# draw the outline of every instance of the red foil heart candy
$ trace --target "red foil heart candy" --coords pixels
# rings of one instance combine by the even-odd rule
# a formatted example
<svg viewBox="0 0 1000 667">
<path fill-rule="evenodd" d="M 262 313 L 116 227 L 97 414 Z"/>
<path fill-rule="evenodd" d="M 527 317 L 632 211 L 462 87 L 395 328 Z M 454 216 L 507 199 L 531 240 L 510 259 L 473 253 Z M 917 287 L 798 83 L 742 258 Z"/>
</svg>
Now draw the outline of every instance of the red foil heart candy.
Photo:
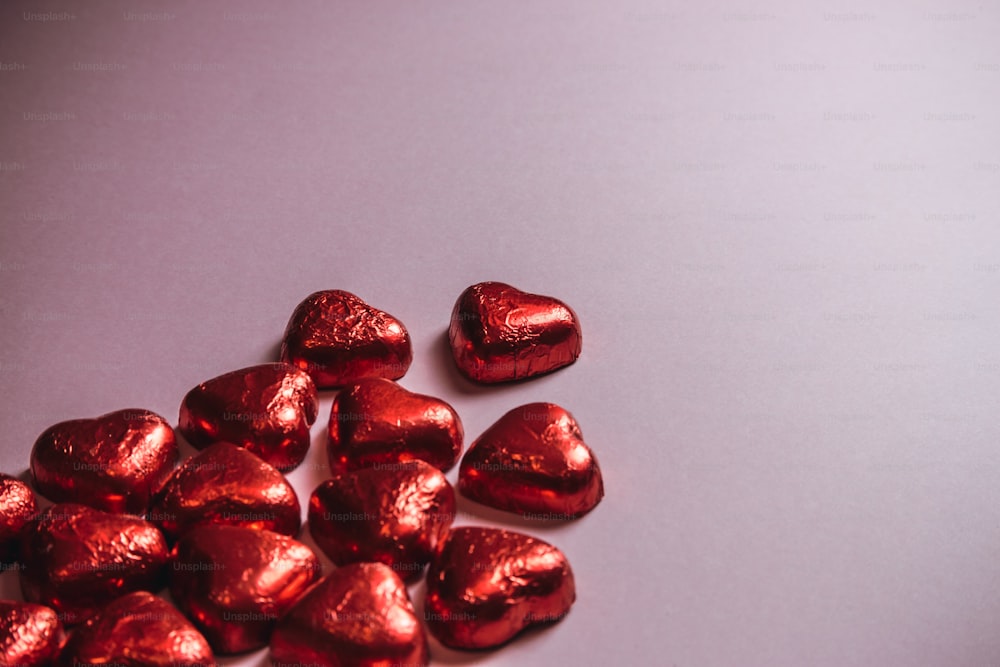
<svg viewBox="0 0 1000 667">
<path fill-rule="evenodd" d="M 175 546 L 170 571 L 170 590 L 175 603 L 194 621 L 217 652 L 223 654 L 240 653 L 266 645 L 276 622 L 320 576 L 320 563 L 309 547 L 289 537 L 268 531 L 232 526 L 206 525 L 194 528 L 183 536 Z"/>
<path fill-rule="evenodd" d="M 310 294 L 294 311 L 285 330 L 281 348 L 281 360 L 291 363 L 309 373 L 319 388 L 326 389 L 340 387 L 367 377 L 398 379 L 405 374 L 412 360 L 412 350 L 409 335 L 404 325 L 394 317 L 369 305 L 353 294 L 339 290 L 326 290 Z"/>
<path fill-rule="evenodd" d="M 355 563 L 336 569 L 305 595 L 279 623 L 271 639 L 271 656 L 274 665 L 308 665 L 318 667 L 373 667 L 377 665 L 404 665 L 416 667 L 428 664 L 429 654 L 424 631 L 415 613 L 403 581 L 386 565 L 379 563 Z"/>
<path fill-rule="evenodd" d="M 328 433 L 328 454 L 331 470 L 336 473 L 382 464 L 389 464 L 421 459 L 442 470 L 447 470 L 454 466 L 461 454 L 463 435 L 462 423 L 454 409 L 442 400 L 408 391 L 392 381 L 383 379 L 367 379 L 345 388 L 337 394 L 332 405 Z"/>
<path fill-rule="evenodd" d="M 76 667 L 82 665 L 103 665 L 127 667 L 215 667 L 217 662 L 206 640 L 188 620 L 168 602 L 147 592 L 135 592 L 112 601 L 99 612 L 73 631 L 60 657 L 61 667 Z"/>
<path fill-rule="evenodd" d="M 390 464 L 343 474 L 326 481 L 313 492 L 310 500 L 308 525 L 314 541 L 337 566 L 362 561 L 377 561 L 388 565 L 404 579 L 412 579 L 419 575 L 432 556 L 454 518 L 455 512 L 455 497 L 453 489 L 441 471 L 420 459 L 408 463 Z"/>
<path fill-rule="evenodd" d="M 19 540 L 27 525 L 38 513 L 38 505 L 34 494 L 28 485 L 21 481 L 6 474 L 0 473 L 0 563 L 9 563 L 18 560 Z"/>
<path fill-rule="evenodd" d="M 581 355 L 582 335 L 578 317 L 569 306 L 554 298 L 523 292 L 507 284 L 496 282 L 484 282 L 470 286 L 460 296 L 454 308 L 449 329 L 449 339 L 454 359 L 460 371 L 471 380 L 483 383 L 494 383 L 531 378 L 573 363 Z"/>
<path fill-rule="evenodd" d="M 497 509 L 521 513 L 528 519 L 564 520 L 577 518 L 593 509 L 604 495 L 602 476 L 596 459 L 583 440 L 581 431 L 571 414 L 559 406 L 549 403 L 532 403 L 512 409 L 485 431 L 469 448 L 462 460 L 459 473 L 459 490 L 466 497 Z"/>
<path fill-rule="evenodd" d="M 128 409 L 109 413 L 95 419 L 78 419 L 59 423 L 42 432 L 31 451 L 31 471 L 35 488 L 45 497 L 56 502 L 76 502 L 111 512 L 141 514 L 145 512 L 151 499 L 169 475 L 177 459 L 178 451 L 173 430 L 164 418 L 148 410 Z"/>
<path fill-rule="evenodd" d="M 310 425 L 315 421 L 318 410 L 317 390 L 309 375 L 295 366 L 283 362 L 243 368 L 206 381 L 188 392 L 181 404 L 178 429 L 193 446 L 199 449 L 216 442 L 224 441 L 243 446 L 272 465 L 282 470 L 288 470 L 300 464 L 307 454 L 310 443 Z"/>
<path fill-rule="evenodd" d="M 166 483 L 150 509 L 149 519 L 157 523 L 168 537 L 175 539 L 195 525 L 208 524 L 236 525 L 269 530 L 291 536 L 297 535 L 301 522 L 301 508 L 294 489 L 280 472 L 244 448 L 222 442 L 211 446 L 184 461 Z"/>
<path fill-rule="evenodd" d="M 42 605 L 8 600 L 1 600 L 0 605 L 0 665 L 28 667 L 46 667 L 52 664 L 59 652 L 63 638 L 63 629 L 55 610 Z"/>
<path fill-rule="evenodd" d="M 428 570 L 425 615 L 430 632 L 445 646 L 463 649 L 479 649 L 497 646 L 509 641 L 527 627 L 559 621 L 567 612 L 575 600 L 575 585 L 571 567 L 562 552 L 545 542 L 516 532 L 484 527 L 460 527 L 452 530 Z"/>
<path fill-rule="evenodd" d="M 24 565 L 20 573 L 21 591 L 28 601 L 47 605 L 58 611 L 63 622 L 69 625 L 81 622 L 111 600 L 137 590 L 156 590 L 161 587 L 168 551 L 164 535 L 152 524 L 135 516 L 112 514 L 81 505 L 68 503 L 49 506 L 27 529 L 22 546 Z"/>
</svg>

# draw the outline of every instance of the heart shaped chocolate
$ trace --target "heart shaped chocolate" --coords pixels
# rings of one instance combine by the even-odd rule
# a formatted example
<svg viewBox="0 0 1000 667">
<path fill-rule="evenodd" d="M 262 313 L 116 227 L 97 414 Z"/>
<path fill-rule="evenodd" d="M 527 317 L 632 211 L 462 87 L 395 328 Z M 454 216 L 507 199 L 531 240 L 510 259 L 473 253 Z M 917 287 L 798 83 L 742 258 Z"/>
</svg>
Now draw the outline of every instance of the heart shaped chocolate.
<svg viewBox="0 0 1000 667">
<path fill-rule="evenodd" d="M 429 654 L 424 631 L 415 613 L 403 581 L 386 565 L 379 563 L 355 563 L 336 569 L 304 596 L 280 621 L 271 638 L 271 653 L 274 664 L 332 667 L 387 665 L 404 665 L 416 667 L 428 664 Z"/>
<path fill-rule="evenodd" d="M 6 474 L 0 473 L 0 563 L 9 563 L 17 560 L 19 548 L 18 542 L 28 523 L 38 515 L 38 506 L 34 494 L 28 485 L 21 481 Z"/>
<path fill-rule="evenodd" d="M 425 615 L 429 630 L 441 643 L 452 648 L 477 649 L 497 646 L 510 640 L 527 627 L 559 621 L 567 612 L 575 600 L 575 585 L 571 567 L 562 552 L 548 543 L 516 532 L 484 527 L 460 527 L 452 530 L 428 570 Z"/>
<path fill-rule="evenodd" d="M 338 393 L 332 405 L 328 433 L 328 454 L 331 470 L 336 473 L 378 465 L 384 465 L 421 459 L 442 470 L 448 470 L 455 464 L 461 454 L 463 435 L 462 423 L 454 409 L 442 400 L 408 391 L 392 381 L 383 379 L 366 379 L 345 388 Z"/>
<path fill-rule="evenodd" d="M 188 620 L 168 602 L 147 592 L 134 592 L 113 601 L 73 631 L 60 657 L 62 667 L 75 667 L 81 665 L 110 665 L 126 667 L 215 667 L 217 662 L 206 640 Z"/>
<path fill-rule="evenodd" d="M 63 628 L 54 609 L 41 605 L 3 599 L 0 603 L 0 665 L 15 665 L 23 667 L 45 667 L 52 664 L 59 652 L 63 638 Z"/>
<path fill-rule="evenodd" d="M 459 490 L 466 497 L 497 509 L 521 513 L 528 519 L 561 520 L 574 519 L 590 511 L 600 502 L 604 494 L 602 476 L 596 459 L 583 440 L 581 431 L 571 414 L 559 406 L 549 403 L 532 403 L 512 409 L 486 430 L 469 448 L 462 460 L 459 473 Z"/>
<path fill-rule="evenodd" d="M 455 497 L 453 489 L 441 471 L 420 459 L 405 463 L 387 464 L 339 475 L 321 484 L 313 493 L 310 500 L 308 525 L 314 541 L 335 564 L 342 565 L 353 562 L 374 561 L 385 563 L 405 579 L 412 579 L 418 576 L 429 561 L 455 516 Z"/>
<path fill-rule="evenodd" d="M 289 537 L 268 531 L 234 526 L 206 525 L 194 528 L 180 539 L 174 549 L 170 574 L 170 590 L 175 603 L 194 621 L 217 652 L 223 654 L 240 653 L 266 645 L 276 622 L 320 576 L 320 563 L 309 547 Z"/>
<path fill-rule="evenodd" d="M 398 379 L 405 374 L 412 360 L 412 350 L 409 335 L 402 322 L 385 312 L 372 307 L 355 295 L 341 290 L 328 290 L 312 293 L 294 311 L 285 330 L 281 348 L 281 360 L 291 363 L 309 373 L 320 389 L 340 387 L 367 377 Z"/>
<path fill-rule="evenodd" d="M 31 452 L 31 471 L 35 488 L 45 497 L 55 502 L 76 502 L 111 512 L 141 514 L 145 512 L 151 499 L 171 472 L 178 455 L 174 432 L 166 420 L 153 412 L 139 409 L 126 409 L 106 414 L 95 419 L 80 419 L 62 422 L 50 427 L 39 436 Z"/>
<path fill-rule="evenodd" d="M 269 530 L 292 536 L 298 533 L 301 522 L 301 507 L 295 491 L 283 474 L 247 450 L 229 443 L 221 442 L 208 447 L 185 461 L 176 469 L 152 504 L 148 518 L 159 526 L 169 538 L 175 539 L 195 525 L 208 524 L 236 525 Z"/>
<path fill-rule="evenodd" d="M 318 408 L 317 390 L 309 374 L 290 364 L 274 363 L 243 368 L 206 381 L 188 392 L 181 404 L 178 429 L 193 446 L 199 449 L 216 442 L 225 441 L 242 446 L 281 470 L 288 470 L 300 464 L 307 454 L 310 443 L 310 426 L 316 419 Z"/>
<path fill-rule="evenodd" d="M 21 589 L 26 600 L 47 605 L 56 610 L 66 625 L 79 623 L 104 606 L 108 601 L 138 590 L 156 590 L 162 586 L 164 568 L 169 554 L 163 534 L 152 524 L 135 516 L 114 514 L 75 504 L 66 503 L 49 506 L 27 529 L 22 546 L 24 565 L 20 572 Z"/>
<path fill-rule="evenodd" d="M 454 308 L 449 329 L 449 339 L 454 359 L 460 371 L 471 380 L 483 383 L 494 383 L 531 378 L 573 363 L 581 355 L 582 335 L 578 317 L 569 306 L 555 298 L 523 292 L 507 284 L 496 282 L 484 282 L 470 286 L 460 296 Z"/>
</svg>

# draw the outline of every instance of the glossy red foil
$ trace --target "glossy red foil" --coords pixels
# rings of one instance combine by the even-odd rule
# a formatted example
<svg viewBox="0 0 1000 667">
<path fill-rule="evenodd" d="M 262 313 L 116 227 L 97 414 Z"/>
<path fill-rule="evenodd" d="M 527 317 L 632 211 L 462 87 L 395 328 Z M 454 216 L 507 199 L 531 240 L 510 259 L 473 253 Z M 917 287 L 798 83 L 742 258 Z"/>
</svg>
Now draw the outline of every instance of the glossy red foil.
<svg viewBox="0 0 1000 667">
<path fill-rule="evenodd" d="M 55 610 L 46 606 L 10 600 L 0 600 L 0 666 L 47 667 L 58 655 L 63 638 L 63 629 Z"/>
<path fill-rule="evenodd" d="M 206 381 L 188 392 L 181 404 L 178 429 L 194 447 L 201 449 L 215 442 L 224 441 L 243 446 L 272 465 L 282 470 L 288 470 L 300 464 L 307 454 L 310 443 L 310 425 L 315 421 L 318 411 L 318 400 L 316 387 L 309 375 L 291 364 L 275 363 L 255 366 L 234 371 Z"/>
<path fill-rule="evenodd" d="M 368 667 L 402 665 L 417 667 L 428 664 L 429 656 L 425 633 L 415 613 L 403 581 L 386 565 L 379 563 L 356 563 L 336 569 L 303 597 L 279 623 L 271 639 L 271 656 L 274 665 L 306 665 L 318 667 Z"/>
<path fill-rule="evenodd" d="M 308 524 L 313 540 L 336 565 L 344 565 L 352 562 L 375 561 L 388 565 L 404 579 L 412 579 L 418 576 L 429 561 L 455 517 L 455 493 L 441 471 L 420 459 L 405 463 L 389 464 L 338 475 L 320 485 L 313 493 L 309 501 Z"/>
<path fill-rule="evenodd" d="M 308 372 L 320 389 L 337 388 L 371 376 L 396 380 L 405 374 L 412 360 L 412 348 L 408 332 L 402 322 L 385 312 L 370 306 L 357 296 L 343 290 L 326 290 L 310 294 L 294 311 L 285 330 L 281 348 L 281 360 L 292 364 Z"/>
<path fill-rule="evenodd" d="M 234 526 L 205 525 L 192 529 L 181 538 L 174 549 L 170 571 L 170 592 L 175 602 L 199 627 L 213 648 L 220 654 L 240 653 L 266 645 L 277 621 L 320 576 L 320 563 L 309 547 L 289 537 L 268 531 Z"/>
<path fill-rule="evenodd" d="M 446 646 L 463 649 L 479 649 L 498 646 L 510 640 L 530 626 L 546 624 L 561 620 L 575 600 L 575 583 L 570 565 L 561 551 L 544 541 L 516 532 L 484 527 L 460 527 L 452 530 L 428 571 L 425 605 L 425 619 L 431 633 Z"/>
<path fill-rule="evenodd" d="M 28 485 L 21 481 L 6 474 L 0 473 L 0 562 L 9 563 L 17 560 L 18 556 L 20 537 L 31 520 L 35 518 L 38 513 L 38 505 L 34 494 Z"/>
<path fill-rule="evenodd" d="M 31 455 L 31 471 L 35 488 L 45 497 L 55 502 L 76 502 L 111 512 L 144 514 L 151 499 L 169 475 L 177 459 L 178 451 L 173 430 L 164 418 L 150 411 L 138 409 L 126 409 L 106 414 L 95 419 L 79 419 L 58 423 L 42 433 L 35 443 Z"/>
<path fill-rule="evenodd" d="M 471 380 L 483 383 L 494 383 L 526 379 L 552 371 L 572 363 L 579 357 L 582 345 L 582 334 L 578 318 L 569 306 L 555 298 L 523 292 L 507 284 L 496 282 L 483 282 L 471 286 L 461 294 L 454 308 L 449 329 L 449 339 L 454 359 L 460 371 Z"/>
<path fill-rule="evenodd" d="M 170 539 L 175 539 L 193 526 L 205 524 L 235 525 L 268 530 L 291 536 L 297 535 L 301 522 L 301 507 L 295 491 L 283 474 L 246 449 L 227 443 L 216 443 L 187 459 L 172 475 L 154 501 L 149 512 L 149 519 L 158 525 Z"/>
<path fill-rule="evenodd" d="M 448 470 L 457 462 L 461 452 L 464 433 L 462 423 L 453 407 L 440 399 L 410 392 L 392 381 L 383 379 L 366 379 L 344 388 L 335 397 L 331 411 L 328 433 L 328 456 L 333 473 L 421 459 L 442 470 Z"/>
<path fill-rule="evenodd" d="M 73 631 L 60 657 L 61 667 L 75 667 L 81 665 L 108 665 L 116 667 L 214 667 L 217 663 L 207 641 L 185 617 L 168 602 L 147 592 L 134 592 L 111 602 Z"/>
<path fill-rule="evenodd" d="M 520 513 L 526 518 L 541 520 L 570 520 L 587 513 L 599 503 L 604 493 L 602 475 L 595 456 L 584 442 L 579 426 L 571 414 L 557 405 L 549 403 L 532 403 L 512 409 L 484 432 L 469 448 L 462 460 L 459 473 L 459 490 L 465 497 L 498 509 Z"/>
<path fill-rule="evenodd" d="M 26 600 L 50 606 L 58 612 L 62 621 L 68 625 L 79 623 L 113 599 L 138 590 L 156 590 L 162 586 L 168 551 L 165 536 L 152 524 L 135 516 L 114 514 L 77 504 L 50 505 L 27 529 L 22 546 L 23 567 L 20 572 L 21 589 Z"/>
</svg>

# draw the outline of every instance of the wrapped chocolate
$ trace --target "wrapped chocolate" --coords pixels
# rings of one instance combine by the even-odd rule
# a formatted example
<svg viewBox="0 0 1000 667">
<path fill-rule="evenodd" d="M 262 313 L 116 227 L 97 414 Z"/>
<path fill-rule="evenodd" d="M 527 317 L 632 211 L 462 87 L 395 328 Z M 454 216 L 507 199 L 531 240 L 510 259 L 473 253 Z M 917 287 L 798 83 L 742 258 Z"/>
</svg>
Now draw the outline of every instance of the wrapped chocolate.
<svg viewBox="0 0 1000 667">
<path fill-rule="evenodd" d="M 268 531 L 236 526 L 205 525 L 196 527 L 185 533 L 174 548 L 170 570 L 170 591 L 175 602 L 199 627 L 215 651 L 221 654 L 240 653 L 266 645 L 277 621 L 320 576 L 320 563 L 309 547 L 289 537 Z"/>
<path fill-rule="evenodd" d="M 138 590 L 157 591 L 164 583 L 164 568 L 169 554 L 163 534 L 151 523 L 133 516 L 108 513 L 82 505 L 66 503 L 49 506 L 27 529 L 22 546 L 23 567 L 20 572 L 21 589 L 26 600 L 52 607 L 67 626 L 79 623 L 114 599 Z"/>
<path fill-rule="evenodd" d="M 178 429 L 193 446 L 200 449 L 217 442 L 224 441 L 244 447 L 280 470 L 290 470 L 302 462 L 310 447 L 310 426 L 317 418 L 318 400 L 315 384 L 307 373 L 288 363 L 272 363 L 243 368 L 206 381 L 188 392 L 181 403 Z"/>
<path fill-rule="evenodd" d="M 462 293 L 455 304 L 449 328 L 449 339 L 454 359 L 460 371 L 471 380 L 483 383 L 493 383 L 526 379 L 549 372 L 573 363 L 581 355 L 582 335 L 578 318 L 570 307 L 555 298 L 527 293 L 504 283 L 482 282 L 471 286 Z"/>
<path fill-rule="evenodd" d="M 437 398 L 408 391 L 392 381 L 383 379 L 366 379 L 346 387 L 337 394 L 332 405 L 328 433 L 328 453 L 331 469 L 334 473 L 421 459 L 442 470 L 449 470 L 457 461 L 462 451 L 463 427 L 457 413 L 449 404 Z"/>
<path fill-rule="evenodd" d="M 0 665 L 26 667 L 49 667 L 58 655 L 63 641 L 63 628 L 55 610 L 42 605 L 10 600 L 0 600 Z"/>
<path fill-rule="evenodd" d="M 28 485 L 13 477 L 0 472 L 0 563 L 10 563 L 16 561 L 19 555 L 19 541 L 27 525 L 38 513 L 38 504 L 33 492 Z"/>
<path fill-rule="evenodd" d="M 342 565 L 353 562 L 374 561 L 385 563 L 407 580 L 417 577 L 429 561 L 452 522 L 456 511 L 454 491 L 441 471 L 420 459 L 404 463 L 388 464 L 339 475 L 321 484 L 313 493 L 310 500 L 308 525 L 314 541 L 335 564 Z"/>
<path fill-rule="evenodd" d="M 481 649 L 502 645 L 530 626 L 551 623 L 562 619 L 575 601 L 575 585 L 572 571 L 563 553 L 546 542 L 516 532 L 484 527 L 460 527 L 452 530 L 428 570 L 425 615 L 429 631 L 445 646 L 463 649 Z"/>
<path fill-rule="evenodd" d="M 246 449 L 227 443 L 216 443 L 184 461 L 174 472 L 154 501 L 148 518 L 157 524 L 169 538 L 175 539 L 193 526 L 204 524 L 236 525 L 269 530 L 291 536 L 297 535 L 301 522 L 301 508 L 294 489 L 280 472 Z"/>
<path fill-rule="evenodd" d="M 208 643 L 187 618 L 166 601 L 147 592 L 139 591 L 113 600 L 73 631 L 60 657 L 60 667 L 76 667 L 86 665 L 106 665 L 120 667 L 215 667 L 217 663 Z"/>
<path fill-rule="evenodd" d="M 577 422 L 569 412 L 552 403 L 532 403 L 512 409 L 491 426 L 470 446 L 461 463 L 459 475 L 459 490 L 465 497 L 498 509 L 520 513 L 524 518 L 546 520 L 570 520 L 587 513 L 599 503 L 604 493 L 602 475 L 596 459 L 584 441 Z"/>
<path fill-rule="evenodd" d="M 310 665 L 316 667 L 362 667 L 378 665 L 404 665 L 416 667 L 427 665 L 429 658 L 426 636 L 413 608 L 403 581 L 386 565 L 379 563 L 355 563 L 336 569 L 305 595 L 280 621 L 271 638 L 271 653 L 274 664 L 295 665 Z"/>
<path fill-rule="evenodd" d="M 178 450 L 173 430 L 164 418 L 148 410 L 128 409 L 109 413 L 94 419 L 78 419 L 59 423 L 44 431 L 36 441 L 31 453 L 31 471 L 34 485 L 40 494 L 53 501 L 78 503 L 111 512 L 141 514 L 145 512 L 152 498 L 169 475 L 177 459 Z"/>
<path fill-rule="evenodd" d="M 364 378 L 375 377 L 397 380 L 406 373 L 412 360 L 412 348 L 408 332 L 402 322 L 385 312 L 370 306 L 357 296 L 343 290 L 327 290 L 313 293 L 297 306 L 288 323 L 282 341 L 281 360 L 292 364 L 308 372 L 320 389 L 341 387 Z"/>
</svg>

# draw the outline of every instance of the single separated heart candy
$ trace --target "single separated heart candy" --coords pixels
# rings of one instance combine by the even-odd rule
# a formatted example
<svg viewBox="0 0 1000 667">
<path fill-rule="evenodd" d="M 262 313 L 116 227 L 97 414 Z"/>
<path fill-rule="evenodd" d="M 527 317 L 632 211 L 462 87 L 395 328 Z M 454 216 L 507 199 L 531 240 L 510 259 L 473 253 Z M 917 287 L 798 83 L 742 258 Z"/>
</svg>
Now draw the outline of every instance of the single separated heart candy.
<svg viewBox="0 0 1000 667">
<path fill-rule="evenodd" d="M 471 286 L 462 293 L 455 304 L 449 328 L 449 339 L 454 359 L 460 371 L 471 380 L 483 383 L 495 383 L 529 378 L 549 372 L 573 363 L 580 355 L 582 343 L 581 329 L 577 316 L 569 306 L 555 298 L 527 293 L 501 282 L 483 282 Z"/>
<path fill-rule="evenodd" d="M 29 523 L 38 513 L 38 504 L 33 492 L 27 484 L 11 476 L 0 473 L 0 563 L 4 564 L 16 561 L 19 555 L 19 541 L 22 534 Z"/>
<path fill-rule="evenodd" d="M 319 388 L 326 389 L 340 387 L 363 378 L 374 377 L 397 379 L 405 374 L 412 360 L 412 350 L 409 335 L 404 325 L 394 317 L 369 305 L 358 297 L 348 292 L 339 290 L 327 290 L 312 293 L 294 311 L 285 330 L 281 348 L 281 360 L 291 363 L 309 373 Z"/>
<path fill-rule="evenodd" d="M 421 459 L 442 470 L 447 470 L 454 466 L 461 454 L 463 435 L 462 423 L 453 407 L 440 399 L 411 392 L 386 379 L 365 379 L 341 390 L 335 398 L 331 410 L 328 433 L 328 456 L 331 469 L 334 473 Z"/>
<path fill-rule="evenodd" d="M 95 419 L 78 419 L 59 423 L 42 432 L 31 451 L 31 471 L 35 488 L 51 501 L 80 503 L 111 512 L 141 514 L 145 512 L 151 499 L 171 472 L 179 454 L 173 430 L 164 418 L 147 410 L 127 409 L 106 414 Z"/>
<path fill-rule="evenodd" d="M 188 392 L 180 407 L 178 429 L 193 446 L 199 449 L 216 442 L 224 441 L 243 446 L 272 465 L 282 470 L 289 470 L 300 464 L 307 454 L 310 443 L 310 425 L 315 421 L 318 410 L 317 390 L 309 374 L 290 364 L 274 363 L 243 368 L 206 381 Z"/>
<path fill-rule="evenodd" d="M 275 665 L 310 665 L 316 667 L 372 667 L 376 665 L 403 665 L 418 667 L 428 664 L 429 654 L 425 633 L 415 613 L 403 581 L 386 565 L 379 563 L 355 563 L 336 569 L 306 594 L 280 621 L 271 638 L 271 655 Z"/>
<path fill-rule="evenodd" d="M 269 530 L 291 536 L 297 535 L 301 522 L 301 507 L 295 491 L 282 473 L 244 448 L 229 443 L 221 442 L 210 446 L 186 460 L 176 469 L 152 504 L 148 518 L 159 526 L 169 538 L 175 539 L 195 525 L 208 524 L 236 525 Z"/>
<path fill-rule="evenodd" d="M 114 600 L 73 631 L 60 657 L 60 667 L 75 667 L 83 665 L 104 665 L 126 667 L 214 667 L 217 663 L 206 640 L 183 614 L 166 601 L 147 592 L 136 592 Z"/>
<path fill-rule="evenodd" d="M 58 655 L 63 637 L 63 628 L 55 611 L 47 606 L 3 599 L 0 603 L 0 665 L 27 667 L 46 667 L 52 663 Z"/>
<path fill-rule="evenodd" d="M 309 547 L 289 537 L 268 531 L 234 526 L 205 525 L 197 527 L 186 533 L 175 546 L 170 571 L 170 591 L 175 602 L 199 627 L 213 648 L 220 654 L 240 653 L 266 645 L 276 622 L 320 576 L 320 563 Z"/>
<path fill-rule="evenodd" d="M 602 476 L 596 459 L 583 440 L 581 432 L 572 414 L 552 403 L 532 403 L 512 409 L 486 430 L 469 448 L 462 460 L 459 473 L 459 490 L 466 497 L 494 508 L 519 513 L 530 519 L 563 520 L 576 518 L 590 511 L 600 502 L 604 493 Z"/>
<path fill-rule="evenodd" d="M 471 649 L 489 648 L 507 642 L 528 627 L 558 621 L 567 613 L 575 599 L 575 585 L 571 567 L 562 552 L 546 542 L 515 532 L 483 527 L 460 527 L 452 530 L 428 569 L 425 615 L 429 630 L 441 643 L 452 648 Z"/>
<path fill-rule="evenodd" d="M 321 484 L 313 493 L 310 500 L 308 525 L 314 541 L 337 566 L 362 561 L 376 561 L 387 564 L 404 579 L 412 579 L 420 574 L 455 517 L 455 497 L 453 489 L 441 471 L 420 459 L 405 463 L 387 464 L 342 474 Z"/>
<path fill-rule="evenodd" d="M 108 601 L 138 590 L 156 590 L 162 586 L 164 566 L 169 555 L 164 535 L 152 524 L 134 516 L 108 513 L 82 505 L 66 503 L 49 506 L 27 529 L 22 546 L 23 568 L 20 572 L 21 589 L 26 600 L 47 605 L 56 610 L 66 625 L 79 623 L 104 606 Z"/>
</svg>

